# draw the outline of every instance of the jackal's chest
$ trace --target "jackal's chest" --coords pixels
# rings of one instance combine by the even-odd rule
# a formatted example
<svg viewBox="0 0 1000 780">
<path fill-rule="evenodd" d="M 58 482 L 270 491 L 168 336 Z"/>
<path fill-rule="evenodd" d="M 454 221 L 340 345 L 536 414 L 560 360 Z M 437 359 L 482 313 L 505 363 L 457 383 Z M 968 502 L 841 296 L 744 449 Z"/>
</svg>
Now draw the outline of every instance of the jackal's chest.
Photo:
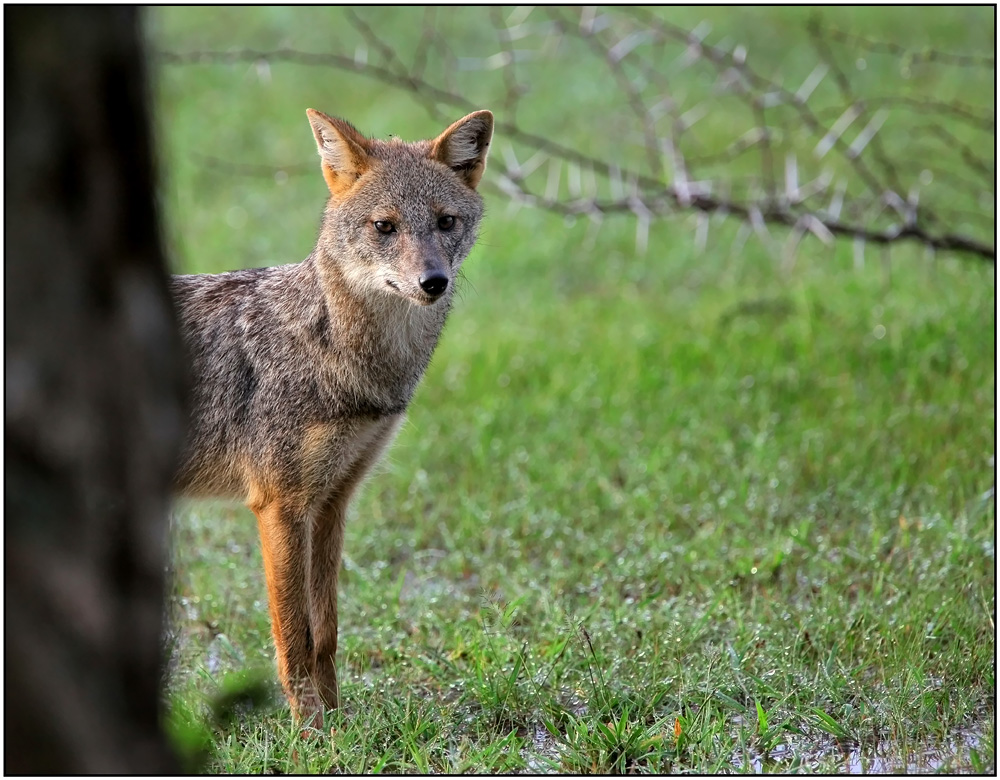
<svg viewBox="0 0 1000 780">
<path fill-rule="evenodd" d="M 375 463 L 395 436 L 405 415 L 400 413 L 376 419 L 355 419 L 313 424 L 305 428 L 301 440 L 299 458 L 302 481 L 315 489 L 339 492 L 349 492 L 365 475 Z"/>
<path fill-rule="evenodd" d="M 327 366 L 329 381 L 321 390 L 328 390 L 328 405 L 341 409 L 340 414 L 379 415 L 397 414 L 405 410 L 422 378 L 440 337 L 447 311 L 445 304 L 431 311 L 413 306 L 404 301 L 390 300 L 375 311 L 366 311 L 335 332 L 333 349 Z"/>
</svg>

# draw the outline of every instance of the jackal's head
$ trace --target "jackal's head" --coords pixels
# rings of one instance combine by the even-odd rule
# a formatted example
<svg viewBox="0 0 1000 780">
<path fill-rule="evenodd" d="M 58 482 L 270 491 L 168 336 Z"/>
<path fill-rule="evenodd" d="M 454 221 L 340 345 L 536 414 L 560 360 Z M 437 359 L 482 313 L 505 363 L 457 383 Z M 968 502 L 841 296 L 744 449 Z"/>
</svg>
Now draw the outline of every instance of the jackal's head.
<svg viewBox="0 0 1000 780">
<path fill-rule="evenodd" d="M 399 296 L 421 306 L 450 298 L 458 269 L 473 246 L 484 207 L 476 188 L 484 172 L 493 129 L 493 114 L 485 110 L 474 112 L 453 124 L 434 140 L 405 143 L 396 139 L 387 142 L 366 138 L 347 122 L 310 109 L 307 114 L 317 142 L 323 174 L 330 192 L 319 243 L 325 255 L 320 262 L 336 263 L 343 277 L 358 293 Z"/>
</svg>

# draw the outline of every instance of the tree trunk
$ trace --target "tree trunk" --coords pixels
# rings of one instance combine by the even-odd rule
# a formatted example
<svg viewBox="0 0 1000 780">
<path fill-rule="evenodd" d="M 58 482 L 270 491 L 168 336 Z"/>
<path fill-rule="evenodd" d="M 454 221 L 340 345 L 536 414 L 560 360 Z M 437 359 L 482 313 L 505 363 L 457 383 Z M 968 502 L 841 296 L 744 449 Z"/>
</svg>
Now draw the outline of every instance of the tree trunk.
<svg viewBox="0 0 1000 780">
<path fill-rule="evenodd" d="M 164 773 L 177 768 L 159 727 L 162 611 L 169 487 L 183 429 L 181 350 L 169 301 L 155 207 L 151 133 L 147 116 L 146 76 L 137 11 L 128 7 L 5 7 L 6 262 L 5 279 L 5 772 L 12 773 Z"/>
</svg>

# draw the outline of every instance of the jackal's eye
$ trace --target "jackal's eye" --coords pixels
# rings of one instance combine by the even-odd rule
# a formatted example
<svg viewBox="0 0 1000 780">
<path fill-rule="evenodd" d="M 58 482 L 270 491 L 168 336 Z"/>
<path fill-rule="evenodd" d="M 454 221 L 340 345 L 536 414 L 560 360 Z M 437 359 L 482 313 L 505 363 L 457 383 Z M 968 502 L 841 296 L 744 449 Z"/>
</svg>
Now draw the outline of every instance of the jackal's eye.
<svg viewBox="0 0 1000 780">
<path fill-rule="evenodd" d="M 395 225 L 391 222 L 386 220 L 379 220 L 374 222 L 374 226 L 378 232 L 387 235 L 396 231 Z"/>
<path fill-rule="evenodd" d="M 441 231 L 450 231 L 455 226 L 455 217 L 451 215 L 442 215 L 438 220 L 438 226 Z"/>
</svg>

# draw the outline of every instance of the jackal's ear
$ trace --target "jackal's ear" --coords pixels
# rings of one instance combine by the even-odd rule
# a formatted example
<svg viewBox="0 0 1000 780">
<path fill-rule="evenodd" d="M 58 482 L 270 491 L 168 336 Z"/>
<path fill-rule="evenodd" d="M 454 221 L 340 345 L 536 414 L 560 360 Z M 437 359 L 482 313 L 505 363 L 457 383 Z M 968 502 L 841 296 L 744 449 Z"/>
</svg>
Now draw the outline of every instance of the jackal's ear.
<svg viewBox="0 0 1000 780">
<path fill-rule="evenodd" d="M 331 117 L 312 109 L 307 109 L 307 113 L 316 141 L 321 161 L 321 168 L 331 194 L 335 196 L 345 193 L 369 167 L 368 140 L 349 123 L 343 120 Z"/>
<path fill-rule="evenodd" d="M 493 132 L 494 122 L 493 114 L 487 110 L 481 110 L 470 114 L 453 124 L 432 142 L 431 157 L 443 163 L 454 170 L 470 188 L 476 188 L 485 170 L 488 151 Z"/>
</svg>

